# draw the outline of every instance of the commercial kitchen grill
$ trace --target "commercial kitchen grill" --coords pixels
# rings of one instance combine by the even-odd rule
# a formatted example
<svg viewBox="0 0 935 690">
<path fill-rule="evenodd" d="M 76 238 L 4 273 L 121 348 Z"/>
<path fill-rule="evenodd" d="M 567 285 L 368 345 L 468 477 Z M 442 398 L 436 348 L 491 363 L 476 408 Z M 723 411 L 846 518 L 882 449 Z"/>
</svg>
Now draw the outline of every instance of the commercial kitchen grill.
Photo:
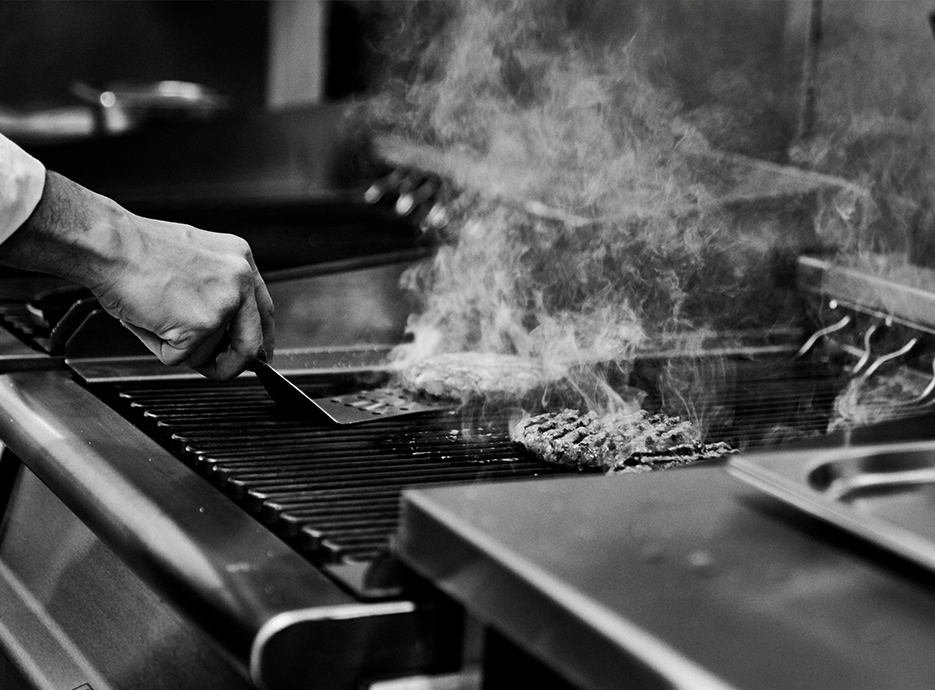
<svg viewBox="0 0 935 690">
<path fill-rule="evenodd" d="M 828 317 L 815 336 L 829 356 L 841 355 L 842 387 L 883 385 L 888 395 L 864 400 L 866 417 L 854 416 L 831 432 L 786 445 L 760 446 L 716 464 L 667 473 L 647 473 L 619 483 L 586 476 L 574 482 L 520 483 L 514 487 L 413 489 L 404 494 L 397 553 L 402 560 L 461 604 L 487 630 L 484 676 L 488 688 L 517 688 L 532 678 L 537 686 L 605 690 L 626 686 L 644 688 L 864 689 L 925 687 L 934 668 L 928 651 L 935 642 L 935 600 L 931 585 L 935 559 L 932 506 L 935 454 L 931 333 L 932 273 L 918 267 L 880 264 L 844 266 L 804 256 L 798 262 L 798 283 Z M 884 385 L 904 376 L 909 390 Z"/>
<path fill-rule="evenodd" d="M 571 470 L 540 462 L 507 439 L 512 409 L 466 414 L 458 409 L 352 427 L 330 428 L 283 414 L 249 375 L 231 384 L 213 384 L 193 374 L 169 371 L 139 351 L 123 329 L 84 299 L 51 323 L 37 325 L 35 300 L 10 299 L 1 304 L 4 322 L 30 354 L 7 361 L 0 382 L 0 435 L 7 447 L 0 464 L 5 486 L 0 561 L 4 659 L 0 679 L 40 688 L 258 687 L 273 690 L 302 687 L 351 688 L 411 675 L 458 673 L 477 661 L 461 608 L 395 558 L 394 542 L 400 528 L 400 496 L 405 489 L 457 484 L 478 488 L 531 478 L 544 482 L 576 474 Z M 816 296 L 816 318 L 803 319 L 803 329 L 749 336 L 747 342 L 690 356 L 674 352 L 646 351 L 635 361 L 631 382 L 648 390 L 647 406 L 678 412 L 677 402 L 656 385 L 662 371 L 682 357 L 691 365 L 719 367 L 719 383 L 695 403 L 707 410 L 707 439 L 747 449 L 823 436 L 831 420 L 835 399 L 857 370 L 905 368 L 919 384 L 920 399 L 887 411 L 889 416 L 917 416 L 927 410 L 932 326 L 918 300 L 893 304 L 868 301 L 863 288 L 881 281 L 804 257 L 799 263 L 799 288 Z M 279 352 L 276 364 L 311 395 L 330 395 L 382 385 L 389 377 L 384 347 L 357 347 Z M 876 321 L 891 332 L 890 340 L 916 339 L 910 352 L 865 336 Z"/>
</svg>

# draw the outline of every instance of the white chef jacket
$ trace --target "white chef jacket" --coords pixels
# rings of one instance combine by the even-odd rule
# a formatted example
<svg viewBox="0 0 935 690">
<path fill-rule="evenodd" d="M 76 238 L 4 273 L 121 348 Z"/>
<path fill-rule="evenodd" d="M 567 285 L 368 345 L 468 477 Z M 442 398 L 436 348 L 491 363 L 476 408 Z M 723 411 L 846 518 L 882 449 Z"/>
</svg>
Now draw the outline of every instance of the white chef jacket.
<svg viewBox="0 0 935 690">
<path fill-rule="evenodd" d="M 43 164 L 0 133 L 0 243 L 5 240 L 26 221 L 39 202 L 44 189 L 45 171 Z"/>
</svg>

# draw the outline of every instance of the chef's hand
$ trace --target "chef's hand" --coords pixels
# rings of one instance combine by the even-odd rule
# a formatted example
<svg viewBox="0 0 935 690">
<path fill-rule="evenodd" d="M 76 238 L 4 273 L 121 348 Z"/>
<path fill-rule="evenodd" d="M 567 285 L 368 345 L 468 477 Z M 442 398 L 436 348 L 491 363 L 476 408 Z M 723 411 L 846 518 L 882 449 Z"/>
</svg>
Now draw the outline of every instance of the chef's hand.
<svg viewBox="0 0 935 690">
<path fill-rule="evenodd" d="M 0 246 L 0 263 L 61 276 L 90 288 L 105 310 L 120 320 L 166 365 L 186 364 L 214 380 L 227 380 L 237 376 L 258 353 L 272 354 L 274 337 L 273 304 L 266 287 L 257 270 L 248 243 L 235 236 L 203 231 L 190 226 L 143 218 L 53 172 L 48 172 L 42 200 L 25 224 Z"/>
<path fill-rule="evenodd" d="M 164 363 L 171 366 L 182 364 L 192 367 L 211 379 L 226 380 L 237 376 L 260 351 L 271 357 L 273 346 L 273 304 L 266 287 L 256 268 L 248 243 L 237 236 L 202 231 L 192 227 L 131 216 L 129 221 L 139 244 L 127 253 L 123 268 L 103 275 L 101 282 L 91 288 L 105 310 L 120 320 Z"/>
</svg>

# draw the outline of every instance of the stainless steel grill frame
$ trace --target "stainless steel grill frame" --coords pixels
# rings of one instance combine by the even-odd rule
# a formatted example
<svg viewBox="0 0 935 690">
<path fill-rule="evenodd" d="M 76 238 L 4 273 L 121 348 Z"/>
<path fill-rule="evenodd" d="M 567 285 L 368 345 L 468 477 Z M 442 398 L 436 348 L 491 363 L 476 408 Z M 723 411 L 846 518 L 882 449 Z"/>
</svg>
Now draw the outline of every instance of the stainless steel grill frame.
<svg viewBox="0 0 935 690">
<path fill-rule="evenodd" d="M 305 688 L 312 679 L 323 688 L 354 688 L 376 678 L 455 670 L 459 666 L 462 634 L 458 607 L 439 598 L 398 597 L 383 601 L 364 601 L 337 584 L 175 458 L 62 372 L 20 372 L 0 376 L 0 435 L 8 446 L 2 460 L 37 480 L 87 534 L 91 544 L 107 553 L 109 558 L 81 562 L 92 581 L 109 579 L 108 563 L 120 562 L 120 582 L 133 591 L 154 593 L 161 615 L 139 618 L 139 610 L 113 610 L 64 587 L 69 573 L 54 563 L 55 549 L 46 550 L 45 560 L 33 554 L 44 524 L 13 524 L 8 513 L 0 543 L 0 584 L 14 596 L 2 603 L 8 614 L 35 610 L 50 629 L 64 629 L 51 652 L 33 647 L 35 624 L 21 627 L 21 615 L 12 616 L 1 637 L 6 653 L 19 651 L 17 665 L 25 669 L 72 668 L 94 687 L 164 688 L 174 674 L 152 675 L 129 686 L 98 641 L 80 634 L 97 626 L 128 638 L 163 630 L 166 617 L 173 622 L 168 638 L 136 651 L 150 666 L 179 663 L 193 639 L 221 651 L 223 678 L 241 677 L 267 690 Z M 22 577 L 24 560 L 46 566 L 63 577 L 45 588 Z M 191 688 L 207 687 L 197 675 L 190 676 Z M 10 537 L 26 550 L 10 551 Z M 30 501 L 14 492 L 12 502 Z"/>
<path fill-rule="evenodd" d="M 0 437 L 10 446 L 0 462 L 0 470 L 17 478 L 9 506 L 19 505 L 21 486 L 47 486 L 46 502 L 72 515 L 74 527 L 109 554 L 107 567 L 87 564 L 91 577 L 116 579 L 134 591 L 154 593 L 167 606 L 158 620 L 170 620 L 189 645 L 221 650 L 216 662 L 226 676 L 272 690 L 300 687 L 310 679 L 327 677 L 327 688 L 352 688 L 379 678 L 458 670 L 462 663 L 463 613 L 458 607 L 393 557 L 403 488 L 486 482 L 568 473 L 532 459 L 506 438 L 507 411 L 480 422 L 449 413 L 418 420 L 387 420 L 353 429 L 327 429 L 281 415 L 253 379 L 214 385 L 193 374 L 171 372 L 140 357 L 68 357 L 68 371 L 11 373 L 0 377 Z M 821 435 L 842 379 L 838 353 L 821 350 L 796 360 L 796 342 L 777 347 L 723 354 L 730 373 L 706 404 L 718 410 L 708 437 L 750 447 Z M 313 395 L 336 393 L 385 381 L 379 351 L 281 353 L 281 368 Z M 56 665 L 74 648 L 81 652 L 69 662 L 77 679 L 83 672 L 94 687 L 118 684 L 111 669 L 75 640 L 83 626 L 74 623 L 56 655 L 42 661 Z M 651 407 L 672 404 L 652 383 L 672 355 L 643 357 L 633 370 L 634 382 L 649 389 Z M 16 576 L 0 583 L 26 611 L 33 596 L 46 608 L 53 603 L 28 589 L 17 596 Z M 24 544 L 35 534 L 27 521 L 12 521 L 8 510 L 4 528 Z M 175 649 L 153 651 L 153 664 L 182 658 Z M 23 565 L 7 556 L 0 533 L 0 570 Z M 43 366 L 62 369 L 67 361 L 42 353 Z M 72 598 L 67 605 L 90 616 L 94 606 Z M 77 344 L 76 352 L 94 352 L 95 345 Z M 161 687 L 157 678 L 149 686 L 137 680 L 134 688 Z M 18 640 L 6 637 L 4 649 L 17 648 Z M 148 624 L 137 617 L 124 631 Z"/>
</svg>

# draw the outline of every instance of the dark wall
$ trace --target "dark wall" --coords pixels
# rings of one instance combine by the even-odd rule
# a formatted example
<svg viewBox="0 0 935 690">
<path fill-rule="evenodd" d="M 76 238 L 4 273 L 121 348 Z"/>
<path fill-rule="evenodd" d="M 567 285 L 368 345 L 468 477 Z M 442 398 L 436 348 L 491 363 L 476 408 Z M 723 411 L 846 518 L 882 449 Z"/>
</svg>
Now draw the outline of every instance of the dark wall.
<svg viewBox="0 0 935 690">
<path fill-rule="evenodd" d="M 91 0 L 46 0 L 27 2 L 0 2 L 0 105 L 25 108 L 75 104 L 68 87 L 73 80 L 101 81 L 116 80 L 143 81 L 174 79 L 202 83 L 230 96 L 234 107 L 258 107 L 264 103 L 266 81 L 269 3 L 251 0 L 229 1 L 175 1 L 153 0 L 115 1 Z"/>
</svg>

